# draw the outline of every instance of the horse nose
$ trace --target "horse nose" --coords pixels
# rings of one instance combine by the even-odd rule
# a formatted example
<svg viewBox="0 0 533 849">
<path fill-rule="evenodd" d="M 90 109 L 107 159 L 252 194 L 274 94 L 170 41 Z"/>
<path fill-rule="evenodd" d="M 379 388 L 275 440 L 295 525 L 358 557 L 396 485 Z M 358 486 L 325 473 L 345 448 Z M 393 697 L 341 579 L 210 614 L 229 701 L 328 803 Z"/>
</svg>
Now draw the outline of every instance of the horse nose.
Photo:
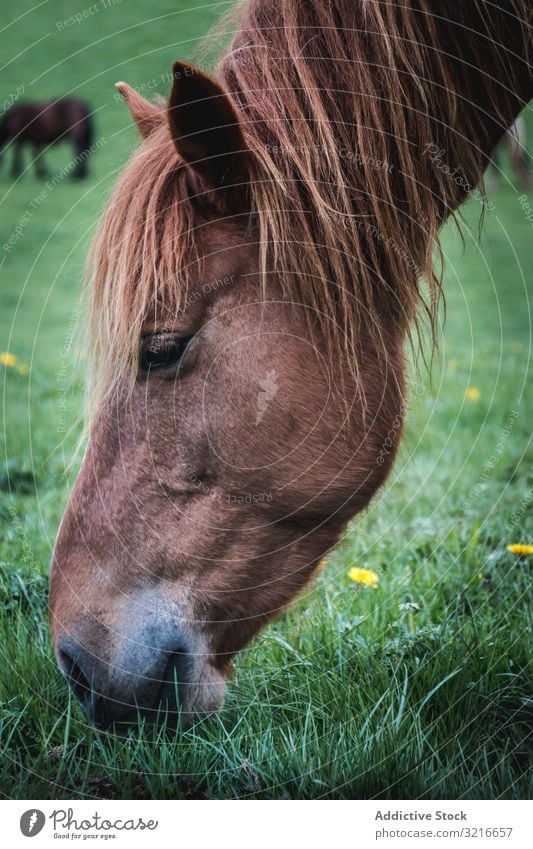
<svg viewBox="0 0 533 849">
<path fill-rule="evenodd" d="M 188 681 L 189 654 L 183 645 L 151 651 L 149 660 L 143 655 L 140 664 L 135 662 L 136 651 L 122 660 L 122 665 L 113 665 L 99 657 L 90 649 L 71 637 L 60 637 L 57 647 L 58 662 L 69 686 L 89 718 L 101 731 L 113 728 L 119 731 L 125 727 L 144 721 L 148 726 L 165 721 L 171 726 L 176 726 L 179 714 L 179 688 Z"/>
</svg>

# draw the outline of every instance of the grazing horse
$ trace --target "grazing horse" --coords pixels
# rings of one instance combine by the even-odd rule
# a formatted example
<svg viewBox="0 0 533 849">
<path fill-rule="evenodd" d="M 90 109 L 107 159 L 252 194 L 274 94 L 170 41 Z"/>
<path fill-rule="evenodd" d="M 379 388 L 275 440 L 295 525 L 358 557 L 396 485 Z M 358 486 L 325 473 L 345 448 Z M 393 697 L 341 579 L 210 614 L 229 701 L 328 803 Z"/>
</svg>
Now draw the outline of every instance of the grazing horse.
<svg viewBox="0 0 533 849">
<path fill-rule="evenodd" d="M 386 478 L 396 454 L 405 404 L 403 346 L 427 315 L 435 329 L 441 281 L 431 264 L 439 228 L 478 185 L 495 145 L 533 94 L 528 63 L 527 3 L 442 0 L 249 0 L 240 10 L 235 37 L 214 78 L 183 62 L 176 62 L 168 105 L 150 103 L 124 83 L 117 84 L 141 133 L 143 143 L 128 164 L 104 214 L 89 263 L 91 357 L 88 447 L 55 543 L 50 592 L 51 631 L 59 665 L 90 718 L 102 729 L 181 715 L 183 721 L 220 708 L 233 656 L 305 586 L 352 516 L 366 506 Z"/>
<path fill-rule="evenodd" d="M 70 98 L 62 98 L 57 100 L 44 103 L 22 103 L 12 106 L 7 112 L 0 123 L 0 151 L 10 140 L 13 147 L 11 175 L 16 179 L 23 171 L 23 149 L 25 145 L 31 145 L 33 152 L 35 168 L 38 177 L 45 178 L 47 174 L 43 159 L 43 149 L 64 140 L 70 140 L 73 144 L 75 156 L 72 171 L 73 178 L 83 179 L 88 175 L 87 164 L 93 137 L 93 124 L 90 111 L 86 104 L 78 100 Z"/>
</svg>

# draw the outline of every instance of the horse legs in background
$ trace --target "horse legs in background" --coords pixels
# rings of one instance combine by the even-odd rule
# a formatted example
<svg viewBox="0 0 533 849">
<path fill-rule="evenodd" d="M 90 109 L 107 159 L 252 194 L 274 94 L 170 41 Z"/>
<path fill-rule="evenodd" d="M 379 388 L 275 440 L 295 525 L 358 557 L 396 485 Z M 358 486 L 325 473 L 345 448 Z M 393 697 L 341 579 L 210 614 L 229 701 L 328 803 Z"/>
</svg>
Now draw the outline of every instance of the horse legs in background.
<svg viewBox="0 0 533 849">
<path fill-rule="evenodd" d="M 22 143 L 14 141 L 13 146 L 13 155 L 11 171 L 11 175 L 13 179 L 17 178 L 21 175 L 23 168 L 23 160 L 22 151 L 23 147 Z"/>
<path fill-rule="evenodd" d="M 77 122 L 72 131 L 71 138 L 74 146 L 76 163 L 76 167 L 72 174 L 73 179 L 85 179 L 88 175 L 88 160 L 91 153 L 91 148 L 93 136 L 93 125 L 90 113 L 84 107 L 84 115 L 83 120 Z"/>
<path fill-rule="evenodd" d="M 36 143 L 34 143 L 32 147 L 34 160 L 35 169 L 37 177 L 43 179 L 48 176 L 48 171 L 44 162 L 44 147 Z"/>
<path fill-rule="evenodd" d="M 75 155 L 77 162 L 76 167 L 72 173 L 73 179 L 85 179 L 88 175 L 87 161 L 89 157 L 89 151 L 85 144 L 79 142 L 75 142 Z"/>
</svg>

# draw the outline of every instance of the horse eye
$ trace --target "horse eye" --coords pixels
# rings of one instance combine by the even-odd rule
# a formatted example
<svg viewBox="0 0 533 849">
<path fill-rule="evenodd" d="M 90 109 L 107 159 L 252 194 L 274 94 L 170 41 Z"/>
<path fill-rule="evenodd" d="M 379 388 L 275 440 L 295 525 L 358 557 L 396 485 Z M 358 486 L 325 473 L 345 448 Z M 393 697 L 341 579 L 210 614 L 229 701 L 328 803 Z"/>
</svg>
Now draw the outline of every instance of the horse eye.
<svg viewBox="0 0 533 849">
<path fill-rule="evenodd" d="M 139 357 L 139 371 L 145 375 L 153 371 L 169 368 L 177 364 L 182 357 L 189 343 L 193 337 L 191 336 L 180 337 L 173 334 L 163 333 L 157 333 L 149 336 L 142 340 Z"/>
</svg>

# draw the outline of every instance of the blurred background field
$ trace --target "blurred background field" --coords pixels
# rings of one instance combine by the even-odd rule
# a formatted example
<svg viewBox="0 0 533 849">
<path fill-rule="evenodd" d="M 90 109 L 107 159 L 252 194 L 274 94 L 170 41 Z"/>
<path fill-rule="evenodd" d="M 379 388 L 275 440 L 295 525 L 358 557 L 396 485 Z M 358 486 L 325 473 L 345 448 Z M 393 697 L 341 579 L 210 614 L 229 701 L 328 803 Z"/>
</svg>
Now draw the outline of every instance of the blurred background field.
<svg viewBox="0 0 533 849">
<path fill-rule="evenodd" d="M 224 712 L 181 735 L 125 741 L 101 737 L 88 727 L 55 667 L 48 641 L 46 618 L 47 579 L 51 549 L 75 470 L 70 463 L 80 431 L 85 354 L 79 298 L 83 265 L 93 230 L 120 169 L 138 142 L 129 116 L 113 87 L 122 78 L 148 95 L 166 94 L 172 60 L 193 57 L 199 40 L 231 3 L 205 3 L 200 0 L 107 1 L 91 4 L 61 0 L 39 4 L 23 1 L 0 10 L 3 51 L 0 107 L 23 90 L 23 99 L 38 100 L 69 94 L 86 100 L 94 111 L 96 148 L 85 183 L 62 178 L 51 190 L 36 175 L 28 157 L 21 179 L 11 181 L 9 149 L 0 162 L 0 375 L 2 394 L 0 473 L 0 793 L 9 797 L 338 797 L 455 798 L 526 797 L 531 794 L 532 677 L 531 574 L 533 559 L 506 552 L 507 543 L 533 543 L 531 442 L 531 297 L 533 230 L 521 188 L 514 186 L 505 160 L 500 186 L 489 194 L 493 206 L 478 237 L 479 202 L 473 201 L 464 209 L 464 245 L 452 225 L 445 232 L 447 318 L 432 378 L 413 375 L 406 441 L 391 481 L 366 513 L 358 518 L 320 576 L 289 613 L 267 630 L 240 657 Z M 52 179 L 74 155 L 67 142 L 44 155 Z M 374 571 L 379 585 L 373 588 L 351 581 L 346 572 L 353 566 Z M 18 227 L 20 234 L 7 251 L 5 246 Z M 528 136 L 533 141 L 533 123 L 527 114 Z"/>
</svg>

